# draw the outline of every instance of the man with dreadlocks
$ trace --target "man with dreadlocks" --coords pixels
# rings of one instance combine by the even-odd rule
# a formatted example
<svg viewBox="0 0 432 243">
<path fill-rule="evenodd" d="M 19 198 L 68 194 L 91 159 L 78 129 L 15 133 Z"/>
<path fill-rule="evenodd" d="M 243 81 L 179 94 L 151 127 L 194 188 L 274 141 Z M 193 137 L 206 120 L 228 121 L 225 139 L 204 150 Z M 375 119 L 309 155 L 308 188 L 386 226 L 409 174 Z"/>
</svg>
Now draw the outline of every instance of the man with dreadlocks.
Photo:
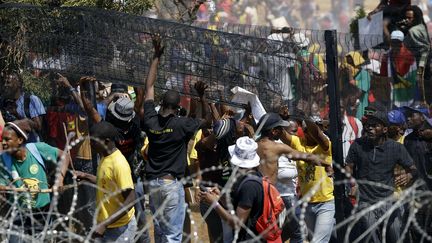
<svg viewBox="0 0 432 243">
<path fill-rule="evenodd" d="M 413 53 L 416 59 L 418 84 L 422 96 L 419 98 L 424 98 L 424 92 L 430 89 L 425 89 L 424 84 L 424 80 L 429 80 L 431 76 L 430 69 L 427 64 L 430 50 L 430 40 L 428 32 L 423 17 L 423 13 L 421 9 L 417 6 L 414 5 L 407 8 L 405 12 L 405 19 L 407 23 L 407 31 L 405 35 L 404 43 L 409 50 Z"/>
</svg>

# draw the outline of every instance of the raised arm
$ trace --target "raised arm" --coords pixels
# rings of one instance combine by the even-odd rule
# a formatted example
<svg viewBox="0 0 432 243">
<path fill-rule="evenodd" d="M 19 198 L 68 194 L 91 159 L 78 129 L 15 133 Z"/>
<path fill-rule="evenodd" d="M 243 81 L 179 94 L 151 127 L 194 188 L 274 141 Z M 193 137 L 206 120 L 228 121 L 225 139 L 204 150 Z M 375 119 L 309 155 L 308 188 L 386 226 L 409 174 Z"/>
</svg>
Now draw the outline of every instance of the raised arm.
<svg viewBox="0 0 432 243">
<path fill-rule="evenodd" d="M 154 84 L 156 80 L 158 67 L 161 55 L 163 54 L 164 48 L 161 43 L 161 39 L 159 35 L 157 35 L 153 37 L 153 41 L 154 53 L 151 64 L 148 76 L 146 82 L 146 88 L 145 101 L 152 100 L 154 100 L 154 94 L 155 96 L 154 88 Z"/>
<path fill-rule="evenodd" d="M 204 82 L 200 81 L 198 81 L 195 85 L 194 87 L 198 94 L 201 102 L 202 110 L 202 117 L 203 121 L 200 128 L 203 128 L 210 127 L 212 120 L 211 114 L 209 110 L 209 106 L 206 99 L 205 92 L 208 87 Z"/>
<path fill-rule="evenodd" d="M 279 155 L 277 156 L 285 155 L 289 158 L 293 160 L 301 160 L 314 165 L 319 166 L 329 166 L 332 164 L 327 163 L 324 159 L 319 156 L 313 154 L 300 152 L 296 150 L 285 144 L 279 143 L 278 143 L 274 145 L 274 151 Z"/>
<path fill-rule="evenodd" d="M 139 118 L 142 119 L 144 118 L 144 109 L 143 105 L 145 96 L 145 89 L 142 87 L 134 87 L 134 90 L 136 94 L 136 99 L 134 105 L 134 109 Z"/>
<path fill-rule="evenodd" d="M 4 128 L 5 124 L 5 122 L 2 115 L 1 110 L 0 113 L 0 128 Z"/>
<path fill-rule="evenodd" d="M 97 123 L 101 121 L 102 119 L 97 110 L 93 105 L 89 99 L 87 97 L 88 92 L 85 86 L 87 83 L 88 82 L 94 82 L 95 80 L 95 78 L 91 77 L 83 77 L 80 79 L 81 97 L 81 98 L 84 109 L 86 112 L 89 118 L 93 120 L 93 122 Z"/>
<path fill-rule="evenodd" d="M 220 115 L 215 103 L 210 103 L 210 109 L 212 114 L 212 118 L 214 122 L 220 119 L 221 119 Z"/>
<path fill-rule="evenodd" d="M 303 121 L 303 130 L 309 134 L 322 148 L 324 151 L 328 151 L 328 150 L 330 147 L 330 142 L 328 138 L 326 136 L 321 130 L 313 121 L 307 119 Z"/>
<path fill-rule="evenodd" d="M 197 105 L 197 101 L 196 97 L 191 97 L 190 103 L 190 107 L 189 114 L 188 116 L 192 118 L 196 118 L 196 111 Z"/>
<path fill-rule="evenodd" d="M 63 76 L 59 73 L 57 73 L 58 77 L 58 83 L 69 90 L 76 104 L 78 104 L 78 105 L 83 112 L 85 110 L 83 104 L 82 100 L 77 90 L 72 86 L 67 78 Z"/>
</svg>

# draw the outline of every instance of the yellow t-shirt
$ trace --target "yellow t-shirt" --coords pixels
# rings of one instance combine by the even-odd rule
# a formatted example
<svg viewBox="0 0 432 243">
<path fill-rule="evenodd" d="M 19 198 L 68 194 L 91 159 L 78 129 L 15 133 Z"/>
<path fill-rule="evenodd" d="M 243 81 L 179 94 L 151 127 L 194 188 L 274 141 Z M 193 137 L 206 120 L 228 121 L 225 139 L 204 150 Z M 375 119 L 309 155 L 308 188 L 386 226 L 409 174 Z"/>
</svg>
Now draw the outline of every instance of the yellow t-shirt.
<svg viewBox="0 0 432 243">
<path fill-rule="evenodd" d="M 201 140 L 202 134 L 202 129 L 201 129 L 195 134 L 194 139 L 191 150 L 189 154 L 188 161 L 188 164 L 190 164 L 190 162 L 189 160 L 195 159 L 196 161 L 198 158 L 198 154 L 195 148 L 196 144 Z"/>
<path fill-rule="evenodd" d="M 118 149 L 114 152 L 101 160 L 97 170 L 97 191 L 96 200 L 99 210 L 97 218 L 98 223 L 102 222 L 108 218 L 118 210 L 124 202 L 124 199 L 121 192 L 126 189 L 134 189 L 134 186 L 131 174 L 131 169 L 126 159 Z M 115 228 L 123 226 L 129 223 L 129 222 L 134 216 L 135 210 L 133 206 L 125 215 L 115 222 L 107 227 L 110 228 Z"/>
<path fill-rule="evenodd" d="M 300 189 L 302 196 L 304 196 L 319 183 L 321 183 L 315 190 L 317 191 L 313 194 L 309 202 L 314 203 L 326 202 L 334 199 L 333 191 L 334 191 L 333 179 L 327 175 L 324 167 L 311 165 L 303 161 L 297 161 L 298 176 L 300 185 Z M 331 146 L 330 144 L 328 151 L 324 151 L 319 145 L 315 146 L 306 146 L 303 140 L 296 136 L 292 136 L 291 145 L 292 148 L 301 152 L 311 153 L 318 155 L 320 154 L 326 156 L 325 161 L 330 164 L 332 164 Z"/>
</svg>

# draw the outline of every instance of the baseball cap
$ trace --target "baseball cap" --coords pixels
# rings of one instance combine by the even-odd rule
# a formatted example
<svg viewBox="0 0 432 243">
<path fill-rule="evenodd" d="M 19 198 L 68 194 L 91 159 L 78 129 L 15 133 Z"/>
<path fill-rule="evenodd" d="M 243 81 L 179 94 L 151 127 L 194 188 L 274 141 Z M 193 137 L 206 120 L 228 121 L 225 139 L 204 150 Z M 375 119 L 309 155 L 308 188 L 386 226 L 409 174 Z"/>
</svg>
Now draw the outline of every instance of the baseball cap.
<svg viewBox="0 0 432 243">
<path fill-rule="evenodd" d="M 393 110 L 388 113 L 388 119 L 390 124 L 392 124 L 401 125 L 406 123 L 405 115 L 399 110 Z"/>
<path fill-rule="evenodd" d="M 128 92 L 128 88 L 127 85 L 122 84 L 118 84 L 114 83 L 111 86 L 111 92 L 114 93 L 126 93 Z"/>
<path fill-rule="evenodd" d="M 391 40 L 398 40 L 402 42 L 404 41 L 404 35 L 402 31 L 396 30 L 392 32 L 391 33 Z"/>
<path fill-rule="evenodd" d="M 126 121 L 128 122 L 134 118 L 135 116 L 134 106 L 134 102 L 128 98 L 126 97 L 122 97 L 116 101 L 111 103 L 108 108 L 112 115 L 118 119 L 122 121 Z"/>
<path fill-rule="evenodd" d="M 427 117 L 429 117 L 430 116 L 429 109 L 427 106 L 420 104 L 419 105 L 415 105 L 410 107 L 408 106 L 404 106 L 403 108 L 405 116 L 409 116 L 414 113 L 419 113 L 425 115 Z"/>
<path fill-rule="evenodd" d="M 291 124 L 289 122 L 282 119 L 279 114 L 271 112 L 272 113 L 268 113 L 260 118 L 258 125 L 260 128 L 263 121 L 264 123 L 262 126 L 262 131 L 267 131 L 276 127 L 287 127 Z"/>
<path fill-rule="evenodd" d="M 228 147 L 229 152 L 231 157 L 230 163 L 241 168 L 253 168 L 259 166 L 260 157 L 258 155 L 256 151 L 258 147 L 257 143 L 252 139 L 246 136 L 237 139 L 236 144 Z"/>
<path fill-rule="evenodd" d="M 388 127 L 389 125 L 389 121 L 387 113 L 382 111 L 377 111 L 373 112 L 370 112 L 366 114 L 365 115 L 366 121 L 371 119 L 375 119 L 380 121 L 384 126 Z"/>
</svg>

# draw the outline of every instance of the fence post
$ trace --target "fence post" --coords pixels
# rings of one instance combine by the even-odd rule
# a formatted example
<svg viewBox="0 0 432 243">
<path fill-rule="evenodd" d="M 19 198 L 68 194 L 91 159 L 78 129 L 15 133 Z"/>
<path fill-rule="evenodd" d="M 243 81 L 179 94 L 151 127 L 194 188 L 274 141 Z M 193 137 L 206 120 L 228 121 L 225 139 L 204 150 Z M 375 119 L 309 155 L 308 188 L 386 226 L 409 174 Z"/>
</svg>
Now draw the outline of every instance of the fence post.
<svg viewBox="0 0 432 243">
<path fill-rule="evenodd" d="M 93 82 L 88 82 L 87 85 L 88 85 L 87 88 L 89 95 L 89 97 L 87 97 L 90 101 L 95 109 L 97 110 L 97 103 L 96 96 L 95 83 Z M 92 161 L 93 169 L 95 169 L 95 165 L 97 168 L 98 160 L 97 153 L 92 149 L 91 148 Z M 94 125 L 92 118 L 88 117 L 88 126 L 90 132 L 90 128 Z"/>
<path fill-rule="evenodd" d="M 338 67 L 337 44 L 337 34 L 336 30 L 325 30 L 326 56 L 326 60 L 328 84 L 327 91 L 329 98 L 329 106 L 330 108 L 329 112 L 330 128 L 329 132 L 332 145 L 332 155 L 334 163 L 335 163 L 343 167 L 343 163 L 342 130 L 342 116 L 340 108 L 340 95 L 338 79 Z M 335 185 L 334 191 L 336 210 L 336 222 L 339 223 L 344 220 L 344 201 L 345 193 L 344 184 Z M 345 179 L 340 170 L 336 169 L 335 172 L 335 181 L 341 181 Z M 344 232 L 343 227 L 337 232 L 338 238 L 338 242 L 343 242 Z"/>
</svg>

